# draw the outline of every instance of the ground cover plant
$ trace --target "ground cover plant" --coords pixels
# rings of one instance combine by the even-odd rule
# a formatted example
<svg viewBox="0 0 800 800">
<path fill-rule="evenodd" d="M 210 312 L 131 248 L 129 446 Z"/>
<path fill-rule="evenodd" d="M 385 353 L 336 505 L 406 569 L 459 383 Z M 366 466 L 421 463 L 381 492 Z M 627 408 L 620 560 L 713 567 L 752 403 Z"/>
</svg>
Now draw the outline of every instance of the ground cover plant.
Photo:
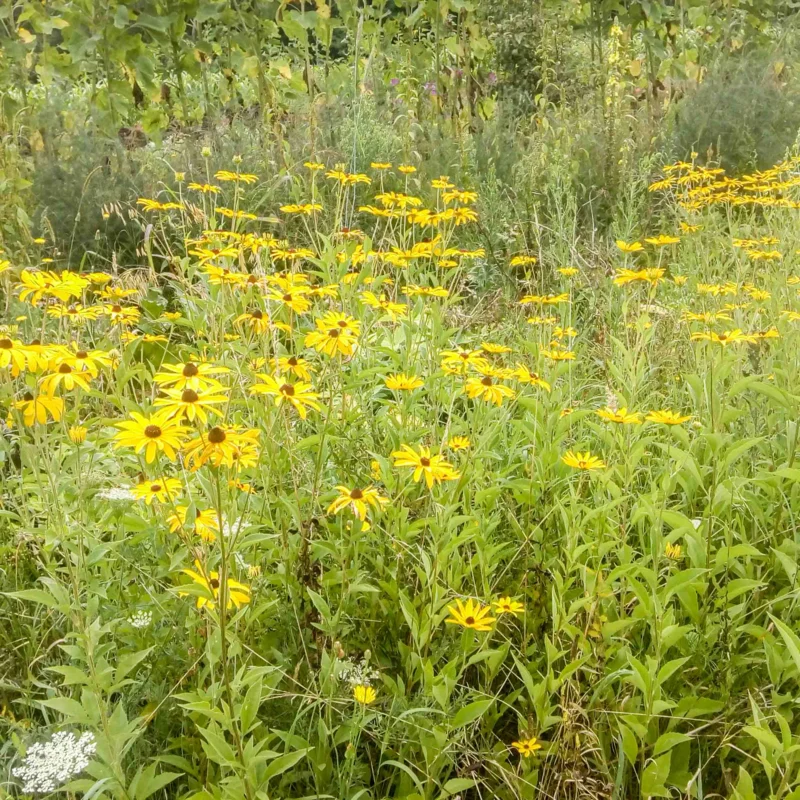
<svg viewBox="0 0 800 800">
<path fill-rule="evenodd" d="M 322 798 L 355 800 L 708 798 L 798 800 L 800 637 L 797 632 L 800 288 L 800 158 L 780 119 L 793 119 L 792 64 L 765 61 L 763 41 L 789 48 L 792 14 L 779 3 L 727 2 L 727 16 L 702 16 L 715 4 L 536 3 L 534 16 L 514 3 L 276 4 L 78 4 L 15 4 L 0 16 L 4 29 L 0 262 L 0 797 L 63 796 L 100 800 Z M 743 96 L 747 64 L 768 64 L 751 85 L 768 87 L 769 131 L 754 137 L 744 124 L 709 143 L 681 116 L 705 103 L 711 88 L 752 51 L 736 75 Z"/>
</svg>

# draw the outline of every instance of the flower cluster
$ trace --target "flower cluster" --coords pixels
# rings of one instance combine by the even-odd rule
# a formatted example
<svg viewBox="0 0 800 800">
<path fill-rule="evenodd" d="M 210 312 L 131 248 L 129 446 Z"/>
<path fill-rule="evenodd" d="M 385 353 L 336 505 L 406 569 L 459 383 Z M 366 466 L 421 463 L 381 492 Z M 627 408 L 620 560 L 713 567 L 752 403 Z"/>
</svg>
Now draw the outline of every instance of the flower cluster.
<svg viewBox="0 0 800 800">
<path fill-rule="evenodd" d="M 79 736 L 72 732 L 64 731 L 53 734 L 49 740 L 35 743 L 29 747 L 21 766 L 12 768 L 12 774 L 23 782 L 22 791 L 28 794 L 53 792 L 86 768 L 97 747 L 94 736 L 91 732 L 85 732 Z"/>
</svg>

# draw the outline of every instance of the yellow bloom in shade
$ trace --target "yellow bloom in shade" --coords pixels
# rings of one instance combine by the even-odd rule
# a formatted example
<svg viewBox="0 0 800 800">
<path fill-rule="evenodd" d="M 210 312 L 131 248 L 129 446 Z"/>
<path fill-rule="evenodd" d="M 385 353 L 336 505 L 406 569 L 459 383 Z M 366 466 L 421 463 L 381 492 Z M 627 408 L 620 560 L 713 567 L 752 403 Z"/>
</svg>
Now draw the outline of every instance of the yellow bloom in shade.
<svg viewBox="0 0 800 800">
<path fill-rule="evenodd" d="M 564 267 L 562 268 L 558 268 L 557 272 L 566 277 L 571 277 L 577 274 L 580 271 L 574 267 Z"/>
<path fill-rule="evenodd" d="M 681 286 L 685 285 L 688 279 L 685 275 L 676 274 L 671 277 L 677 286 Z"/>
<path fill-rule="evenodd" d="M 627 253 L 635 253 L 643 251 L 644 247 L 641 242 L 637 241 L 629 243 L 622 240 L 616 240 L 616 245 L 622 252 Z"/>
<path fill-rule="evenodd" d="M 468 599 L 464 602 L 457 598 L 454 605 L 450 605 L 447 610 L 452 615 L 444 621 L 448 624 L 454 624 L 480 632 L 490 631 L 496 619 L 489 616 L 491 610 L 489 606 L 482 606 L 479 602 Z"/>
<path fill-rule="evenodd" d="M 23 399 L 14 403 L 14 407 L 22 412 L 24 425 L 31 428 L 35 423 L 45 424 L 49 415 L 56 422 L 60 420 L 64 409 L 64 402 L 61 398 L 44 395 L 34 396 L 29 392 L 24 395 Z"/>
<path fill-rule="evenodd" d="M 521 756 L 525 758 L 530 757 L 543 747 L 537 740 L 535 736 L 531 738 L 512 742 L 512 746 L 516 749 Z"/>
<path fill-rule="evenodd" d="M 616 411 L 607 407 L 596 412 L 600 418 L 607 422 L 619 424 L 641 424 L 642 421 L 640 412 L 628 412 L 628 409 L 624 407 Z"/>
<path fill-rule="evenodd" d="M 171 461 L 175 460 L 177 450 L 179 450 L 186 435 L 185 429 L 181 428 L 179 421 L 169 418 L 163 413 L 157 413 L 149 417 L 137 412 L 131 412 L 132 420 L 117 423 L 117 427 L 121 429 L 115 436 L 115 448 L 128 447 L 134 447 L 137 453 L 144 451 L 146 463 L 152 463 L 155 459 L 158 452 L 162 451 Z"/>
<path fill-rule="evenodd" d="M 674 544 L 667 542 L 665 546 L 664 554 L 666 558 L 677 561 L 681 559 L 682 555 L 682 547 L 678 544 Z"/>
<path fill-rule="evenodd" d="M 385 381 L 386 387 L 392 390 L 399 391 L 410 391 L 422 387 L 424 384 L 423 380 L 415 376 L 410 376 L 405 373 L 396 373 L 388 375 Z"/>
<path fill-rule="evenodd" d="M 475 350 L 449 351 L 450 350 L 441 351 L 442 368 L 448 371 L 452 370 L 458 372 L 465 373 L 469 366 L 480 370 L 490 368 L 489 362 L 484 355 L 481 349 Z"/>
<path fill-rule="evenodd" d="M 454 436 L 449 439 L 447 446 L 452 450 L 457 451 L 468 450 L 471 446 L 471 442 L 469 438 L 465 436 Z"/>
<path fill-rule="evenodd" d="M 156 399 L 154 405 L 163 409 L 168 417 L 185 418 L 191 421 L 198 420 L 206 424 L 208 420 L 207 411 L 221 417 L 224 413 L 213 406 L 229 401 L 224 394 L 211 394 L 213 390 L 199 393 L 191 389 L 163 389 L 165 397 Z"/>
<path fill-rule="evenodd" d="M 327 510 L 327 514 L 336 514 L 349 506 L 356 517 L 361 520 L 365 519 L 369 506 L 379 510 L 390 502 L 388 498 L 379 494 L 378 490 L 371 486 L 361 489 L 355 488 L 351 490 L 347 486 L 340 485 L 336 487 L 340 495 L 330 505 Z"/>
<path fill-rule="evenodd" d="M 353 687 L 353 695 L 355 700 L 362 705 L 368 705 L 373 703 L 377 699 L 376 691 L 373 687 L 360 684 L 358 684 Z"/>
<path fill-rule="evenodd" d="M 188 506 L 179 505 L 171 515 L 167 517 L 170 532 L 174 533 L 182 529 L 191 528 L 202 540 L 210 543 L 216 541 L 216 536 L 219 531 L 219 519 L 217 511 L 213 509 L 196 510 L 193 525 L 187 522 Z"/>
<path fill-rule="evenodd" d="M 495 613 L 499 615 L 508 613 L 513 614 L 520 614 L 524 612 L 524 606 L 521 602 L 513 600 L 511 597 L 505 596 L 507 597 L 501 597 L 494 603 L 495 609 Z"/>
<path fill-rule="evenodd" d="M 134 495 L 139 499 L 144 499 L 146 504 L 150 505 L 155 500 L 162 502 L 170 501 L 182 491 L 182 484 L 180 480 L 175 478 L 167 478 L 162 480 L 145 481 L 138 484 L 132 489 Z"/>
<path fill-rule="evenodd" d="M 81 444 L 86 441 L 87 429 L 82 426 L 73 426 L 69 428 L 68 433 L 70 440 L 75 444 Z"/>
<path fill-rule="evenodd" d="M 669 425 L 679 425 L 691 419 L 690 415 L 683 416 L 677 412 L 669 410 L 662 410 L 649 412 L 645 418 L 647 422 Z"/>
<path fill-rule="evenodd" d="M 276 407 L 285 402 L 290 403 L 298 412 L 302 419 L 306 419 L 308 408 L 319 411 L 321 407 L 318 401 L 319 395 L 313 391 L 311 384 L 301 381 L 294 384 L 288 383 L 269 375 L 259 372 L 257 376 L 263 382 L 255 384 L 250 388 L 250 394 L 263 394 L 274 397 Z"/>
<path fill-rule="evenodd" d="M 201 608 L 207 607 L 214 610 L 219 600 L 221 588 L 218 571 L 205 572 L 199 561 L 195 561 L 197 572 L 187 569 L 181 570 L 184 574 L 188 575 L 194 582 L 205 589 L 209 596 L 197 596 L 196 607 Z M 227 582 L 227 601 L 226 606 L 229 610 L 234 605 L 238 608 L 250 602 L 250 587 L 228 577 Z M 187 596 L 187 592 L 179 592 L 179 596 Z"/>
<path fill-rule="evenodd" d="M 401 449 L 392 453 L 395 467 L 410 467 L 414 469 L 413 480 L 418 483 L 424 474 L 427 487 L 432 488 L 435 483 L 459 479 L 460 475 L 449 462 L 440 455 L 431 456 L 429 448 L 421 447 L 419 454 L 408 445 L 404 444 Z"/>
<path fill-rule="evenodd" d="M 606 464 L 598 457 L 594 456 L 588 451 L 582 453 L 569 450 L 560 458 L 566 465 L 577 469 L 589 471 L 606 468 Z"/>
</svg>

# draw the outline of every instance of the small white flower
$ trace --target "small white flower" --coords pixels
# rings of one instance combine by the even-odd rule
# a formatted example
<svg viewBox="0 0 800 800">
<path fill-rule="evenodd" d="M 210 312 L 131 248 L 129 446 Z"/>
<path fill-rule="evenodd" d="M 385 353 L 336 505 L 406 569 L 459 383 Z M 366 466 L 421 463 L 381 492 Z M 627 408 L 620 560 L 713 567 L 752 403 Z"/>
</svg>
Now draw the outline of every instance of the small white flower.
<svg viewBox="0 0 800 800">
<path fill-rule="evenodd" d="M 702 523 L 702 519 L 698 519 L 696 518 L 691 520 L 692 525 L 694 526 L 695 530 L 699 529 Z"/>
<path fill-rule="evenodd" d="M 139 610 L 129 617 L 127 621 L 135 628 L 140 629 L 149 627 L 152 621 L 152 612 L 148 611 Z"/>
<path fill-rule="evenodd" d="M 27 793 L 51 793 L 85 769 L 96 750 L 94 735 L 90 732 L 85 732 L 79 738 L 75 733 L 63 731 L 54 734 L 49 741 L 35 743 L 29 748 L 21 766 L 13 768 L 12 774 L 23 781 L 22 792 Z"/>
<path fill-rule="evenodd" d="M 358 663 L 351 659 L 341 660 L 338 661 L 338 676 L 340 681 L 346 682 L 352 686 L 360 685 L 363 686 L 370 686 L 372 681 L 376 680 L 380 674 L 377 670 L 370 668 L 366 658 L 362 658 Z"/>
<path fill-rule="evenodd" d="M 131 501 L 136 499 L 136 497 L 130 489 L 125 487 L 112 487 L 98 492 L 97 496 L 98 498 L 112 501 Z"/>
</svg>

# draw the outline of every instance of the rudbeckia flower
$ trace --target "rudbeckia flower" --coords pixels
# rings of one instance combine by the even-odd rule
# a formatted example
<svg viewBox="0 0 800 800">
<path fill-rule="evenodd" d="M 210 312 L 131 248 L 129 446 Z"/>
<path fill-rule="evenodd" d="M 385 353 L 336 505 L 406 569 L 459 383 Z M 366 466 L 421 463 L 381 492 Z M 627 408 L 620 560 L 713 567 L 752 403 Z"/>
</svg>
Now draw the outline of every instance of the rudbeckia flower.
<svg viewBox="0 0 800 800">
<path fill-rule="evenodd" d="M 182 491 L 182 484 L 180 480 L 175 478 L 166 478 L 161 480 L 145 481 L 138 484 L 132 489 L 133 494 L 139 499 L 143 499 L 149 505 L 155 500 L 162 502 L 170 501 Z"/>
<path fill-rule="evenodd" d="M 379 510 L 390 502 L 388 498 L 380 495 L 377 489 L 371 486 L 361 489 L 357 488 L 351 489 L 342 485 L 336 486 L 339 496 L 328 506 L 327 514 L 335 514 L 350 506 L 354 515 L 361 520 L 365 520 L 369 506 Z"/>
<path fill-rule="evenodd" d="M 319 395 L 313 391 L 311 384 L 301 381 L 294 384 L 283 382 L 270 375 L 258 373 L 257 377 L 261 379 L 262 383 L 254 384 L 250 389 L 250 394 L 263 394 L 274 397 L 276 407 L 285 402 L 290 403 L 298 412 L 302 419 L 306 419 L 308 408 L 319 411 L 321 407 L 318 401 Z"/>
<path fill-rule="evenodd" d="M 206 608 L 215 609 L 219 601 L 221 588 L 219 577 L 219 573 L 215 571 L 205 572 L 199 561 L 195 561 L 197 572 L 187 569 L 181 570 L 184 574 L 188 575 L 194 582 L 205 589 L 209 596 L 198 596 L 196 603 L 197 608 Z M 250 602 L 250 587 L 231 578 L 227 578 L 227 601 L 226 606 L 229 610 L 233 605 L 238 608 Z M 187 596 L 187 592 L 178 592 L 179 596 Z"/>
<path fill-rule="evenodd" d="M 362 705 L 367 705 L 371 704 L 375 701 L 377 696 L 376 691 L 373 687 L 360 684 L 358 684 L 353 687 L 353 695 L 355 700 Z"/>
<path fill-rule="evenodd" d="M 583 453 L 575 452 L 569 450 L 561 458 L 562 462 L 571 467 L 582 470 L 588 471 L 606 468 L 606 464 L 598 457 L 594 456 L 588 451 Z"/>
<path fill-rule="evenodd" d="M 390 454 L 395 460 L 394 467 L 410 467 L 414 468 L 413 480 L 418 483 L 423 475 L 429 490 L 436 483 L 458 479 L 461 475 L 440 455 L 431 456 L 429 448 L 421 447 L 419 454 L 409 446 L 404 444 L 401 449 Z"/>
<path fill-rule="evenodd" d="M 157 413 L 149 417 L 137 412 L 131 412 L 132 420 L 117 423 L 117 427 L 121 429 L 115 436 L 115 448 L 133 447 L 137 453 L 144 451 L 146 463 L 151 463 L 155 460 L 157 453 L 162 451 L 171 461 L 175 461 L 176 453 L 180 448 L 187 433 L 176 420 L 170 419 L 162 413 Z"/>
<path fill-rule="evenodd" d="M 516 749 L 521 756 L 525 758 L 530 757 L 543 747 L 537 740 L 535 736 L 531 738 L 512 742 L 512 746 Z"/>
<path fill-rule="evenodd" d="M 468 598 L 466 602 L 456 599 L 455 604 L 447 607 L 451 616 L 444 621 L 448 624 L 454 624 L 480 632 L 485 632 L 492 630 L 492 624 L 497 620 L 490 616 L 491 610 L 489 606 L 483 606 L 478 602 Z"/>
</svg>

